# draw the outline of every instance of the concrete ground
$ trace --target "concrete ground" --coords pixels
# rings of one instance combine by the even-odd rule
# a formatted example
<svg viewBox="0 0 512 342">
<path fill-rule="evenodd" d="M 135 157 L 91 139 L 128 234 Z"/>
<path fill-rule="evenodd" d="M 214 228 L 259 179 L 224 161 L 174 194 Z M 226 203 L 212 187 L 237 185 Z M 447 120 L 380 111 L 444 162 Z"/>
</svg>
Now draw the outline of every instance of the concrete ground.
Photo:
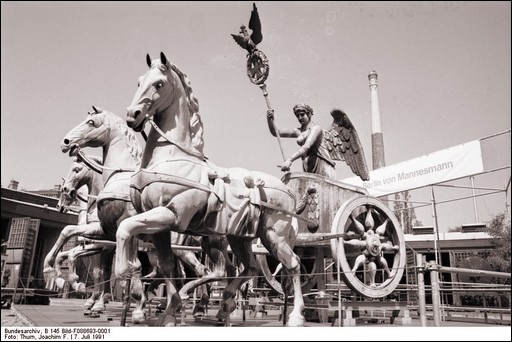
<svg viewBox="0 0 512 342">
<path fill-rule="evenodd" d="M 230 318 L 232 329 L 218 322 L 215 318 L 216 310 L 210 309 L 206 317 L 202 319 L 195 319 L 191 313 L 191 309 L 186 309 L 182 327 L 187 328 L 185 338 L 181 337 L 181 341 L 197 334 L 212 331 L 207 328 L 222 327 L 235 335 L 235 340 L 246 340 L 256 336 L 262 336 L 260 332 L 267 332 L 276 330 L 258 329 L 250 329 L 259 327 L 272 328 L 282 328 L 278 330 L 281 335 L 280 340 L 287 340 L 293 336 L 293 340 L 301 340 L 307 336 L 310 341 L 316 337 L 320 340 L 350 340 L 351 333 L 357 338 L 365 340 L 368 332 L 377 334 L 371 339 L 384 340 L 444 340 L 448 339 L 453 340 L 499 340 L 510 341 L 510 326 L 465 322 L 441 321 L 441 328 L 435 328 L 432 320 L 427 320 L 427 326 L 433 329 L 421 328 L 419 319 L 414 316 L 410 325 L 402 325 L 400 316 L 390 325 L 389 319 L 379 319 L 375 321 L 363 321 L 358 319 L 356 327 L 349 328 L 334 326 L 330 323 L 305 322 L 305 327 L 321 329 L 283 328 L 283 324 L 279 319 L 279 310 L 269 310 L 266 315 L 258 314 L 255 318 L 250 311 L 246 311 L 246 321 L 243 320 L 243 311 L 237 310 Z M 84 316 L 82 306 L 84 300 L 69 300 L 58 305 L 14 305 L 9 309 L 1 309 L 1 328 L 11 327 L 112 327 L 117 329 L 120 325 L 122 312 L 122 304 L 118 302 L 112 302 L 107 305 L 107 311 L 96 318 Z M 162 330 L 149 328 L 155 325 L 157 315 L 153 306 L 150 314 L 145 324 L 134 325 L 131 320 L 131 313 L 127 313 L 126 328 L 144 328 L 144 333 Z M 229 336 L 222 334 L 208 334 L 200 339 L 213 340 L 229 340 Z M 240 327 L 249 328 L 241 333 Z M 441 331 L 443 337 L 435 337 Z M 218 328 L 213 331 L 226 331 Z M 178 316 L 178 323 L 182 322 Z M 363 331 L 362 327 L 369 328 Z"/>
</svg>

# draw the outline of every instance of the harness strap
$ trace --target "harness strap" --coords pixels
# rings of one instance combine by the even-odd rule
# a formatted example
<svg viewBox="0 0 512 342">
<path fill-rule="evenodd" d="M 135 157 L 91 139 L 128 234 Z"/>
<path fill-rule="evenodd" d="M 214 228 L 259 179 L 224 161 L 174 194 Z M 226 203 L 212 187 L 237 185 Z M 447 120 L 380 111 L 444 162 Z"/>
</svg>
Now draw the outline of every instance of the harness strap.
<svg viewBox="0 0 512 342">
<path fill-rule="evenodd" d="M 82 195 L 77 192 L 76 197 L 83 202 L 88 202 L 88 199 L 84 198 Z M 76 189 L 75 190 L 76 192 Z"/>
<path fill-rule="evenodd" d="M 162 177 L 153 177 L 142 182 L 138 184 L 131 183 L 129 186 L 141 192 L 147 185 L 154 183 L 167 183 L 181 185 L 194 188 L 208 193 L 212 193 L 212 190 L 206 186 L 197 182 L 184 178 L 172 175 L 158 173 L 156 172 L 150 172 L 142 170 L 138 172 L 152 173 L 156 176 L 160 175 Z"/>
<path fill-rule="evenodd" d="M 108 171 L 121 172 L 135 172 L 135 169 L 110 168 L 99 164 L 89 158 L 81 151 L 80 147 L 76 147 L 77 149 L 77 157 L 92 170 L 100 174 L 102 174 L 104 170 Z"/>
<path fill-rule="evenodd" d="M 149 122 L 156 131 L 166 140 L 173 145 L 174 145 L 184 152 L 190 155 L 198 158 L 202 160 L 205 158 L 203 154 L 187 148 L 183 146 L 179 143 L 168 138 L 166 135 L 158 126 L 149 115 L 146 115 L 147 118 Z"/>
<path fill-rule="evenodd" d="M 314 225 L 318 225 L 318 222 L 304 217 L 299 215 L 294 212 L 285 209 L 272 204 L 267 202 L 261 201 L 261 206 L 280 212 L 290 215 L 296 218 L 304 221 L 310 224 Z"/>
</svg>

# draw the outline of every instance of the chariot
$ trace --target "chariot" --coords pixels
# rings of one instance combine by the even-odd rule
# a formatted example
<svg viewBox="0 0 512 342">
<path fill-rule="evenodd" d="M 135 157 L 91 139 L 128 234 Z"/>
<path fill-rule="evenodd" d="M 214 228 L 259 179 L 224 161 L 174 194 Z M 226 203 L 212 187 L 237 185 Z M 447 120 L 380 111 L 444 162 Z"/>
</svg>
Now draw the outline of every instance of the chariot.
<svg viewBox="0 0 512 342">
<path fill-rule="evenodd" d="M 297 208 L 299 219 L 299 231 L 295 245 L 295 251 L 301 258 L 301 284 L 304 292 L 315 289 L 324 290 L 329 280 L 336 281 L 338 269 L 341 280 L 357 294 L 372 298 L 382 298 L 394 291 L 402 278 L 406 261 L 404 236 L 399 223 L 393 212 L 381 200 L 369 195 L 366 189 L 348 184 L 316 174 L 300 172 L 285 174 L 282 179 L 285 184 L 292 189 L 300 200 Z M 267 255 L 259 254 L 257 260 L 267 282 L 277 293 L 283 293 L 279 277 L 278 264 Z M 312 233 L 307 227 L 313 221 L 317 221 L 318 229 Z"/>
</svg>

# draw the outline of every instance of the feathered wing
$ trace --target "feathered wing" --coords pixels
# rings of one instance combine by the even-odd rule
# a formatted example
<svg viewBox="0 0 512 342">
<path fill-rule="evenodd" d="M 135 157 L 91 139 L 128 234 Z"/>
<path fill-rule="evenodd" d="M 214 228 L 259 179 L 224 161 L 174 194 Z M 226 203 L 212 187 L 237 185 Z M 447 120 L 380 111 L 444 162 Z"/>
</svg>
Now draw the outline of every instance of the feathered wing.
<svg viewBox="0 0 512 342">
<path fill-rule="evenodd" d="M 260 43 L 262 41 L 262 37 L 261 24 L 258 12 L 255 3 L 253 3 L 253 9 L 251 13 L 251 15 L 248 26 L 252 31 L 251 38 L 252 42 L 256 45 Z"/>
<path fill-rule="evenodd" d="M 345 161 L 350 166 L 351 170 L 363 180 L 368 182 L 369 178 L 369 173 L 361 143 L 359 139 L 355 128 L 350 121 L 347 115 L 342 110 L 336 109 L 332 109 L 331 114 L 334 120 L 333 123 L 329 129 L 324 131 L 324 140 L 327 148 L 333 160 Z"/>
<path fill-rule="evenodd" d="M 247 47 L 242 36 L 231 34 L 231 35 L 237 44 L 241 46 L 242 48 L 246 49 Z"/>
</svg>

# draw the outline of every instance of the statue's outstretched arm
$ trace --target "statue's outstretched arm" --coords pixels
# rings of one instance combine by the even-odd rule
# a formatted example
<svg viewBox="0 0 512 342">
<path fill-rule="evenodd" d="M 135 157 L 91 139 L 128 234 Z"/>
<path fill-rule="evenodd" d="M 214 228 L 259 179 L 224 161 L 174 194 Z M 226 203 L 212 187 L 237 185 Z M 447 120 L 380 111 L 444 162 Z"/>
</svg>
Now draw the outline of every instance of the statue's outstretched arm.
<svg viewBox="0 0 512 342">
<path fill-rule="evenodd" d="M 275 137 L 276 137 L 276 129 L 274 123 L 273 125 L 274 115 L 274 111 L 273 109 L 269 109 L 268 111 L 267 109 L 267 121 L 270 133 Z M 298 129 L 293 129 L 289 130 L 289 129 L 282 130 L 278 129 L 279 135 L 281 137 L 291 138 L 295 138 L 299 136 L 300 133 Z"/>
</svg>

